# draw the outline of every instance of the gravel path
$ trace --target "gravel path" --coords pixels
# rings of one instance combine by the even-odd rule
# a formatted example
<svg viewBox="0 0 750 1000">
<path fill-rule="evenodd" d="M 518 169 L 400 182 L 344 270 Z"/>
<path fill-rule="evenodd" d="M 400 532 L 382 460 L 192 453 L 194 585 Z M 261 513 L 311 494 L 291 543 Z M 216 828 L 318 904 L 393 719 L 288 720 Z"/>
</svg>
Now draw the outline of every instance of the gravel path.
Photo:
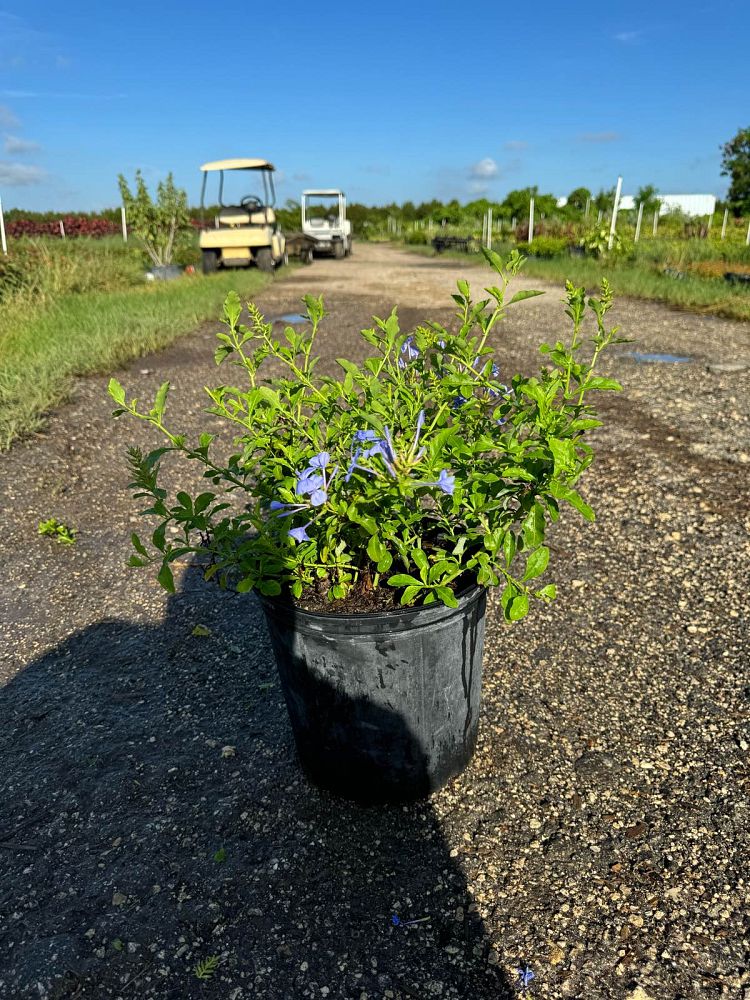
<svg viewBox="0 0 750 1000">
<path fill-rule="evenodd" d="M 155 445 L 143 427 L 112 421 L 103 377 L 80 382 L 75 400 L 51 419 L 48 432 L 0 457 L 4 582 L 0 596 L 0 997 L 165 1000 L 328 997 L 349 1000 L 509 997 L 515 993 L 516 967 L 526 962 L 535 973 L 530 996 L 647 999 L 750 997 L 747 753 L 750 736 L 747 617 L 750 442 L 750 325 L 670 311 L 659 305 L 622 300 L 614 314 L 636 345 L 623 345 L 608 366 L 626 390 L 603 401 L 606 424 L 595 440 L 599 457 L 582 490 L 600 515 L 594 526 L 567 515 L 551 539 L 559 600 L 513 628 L 504 625 L 494 600 L 490 602 L 480 745 L 468 772 L 430 801 L 406 808 L 360 808 L 319 793 L 301 778 L 261 616 L 253 598 L 221 596 L 186 570 L 178 594 L 170 599 L 142 573 L 123 570 L 134 523 L 123 454 L 126 444 Z M 320 343 L 325 358 L 362 353 L 356 331 L 398 302 L 404 328 L 428 317 L 443 318 L 460 265 L 358 244 L 351 260 L 318 262 L 273 284 L 258 301 L 269 317 L 298 310 L 302 292 L 324 293 L 331 312 Z M 192 435 L 204 423 L 202 385 L 214 379 L 212 326 L 133 366 L 119 377 L 132 393 L 146 398 L 165 376 L 175 385 L 175 422 Z M 565 330 L 559 289 L 517 306 L 498 335 L 507 370 L 537 367 L 536 344 Z M 78 542 L 66 548 L 36 535 L 37 522 L 52 516 L 78 528 Z M 685 363 L 639 363 L 628 352 L 688 355 Z M 210 979 L 198 980 L 194 967 L 212 955 L 219 964 Z M 424 921 L 408 929 L 391 925 L 391 914 Z M 463 272 L 479 286 L 484 273 L 468 267 Z"/>
</svg>

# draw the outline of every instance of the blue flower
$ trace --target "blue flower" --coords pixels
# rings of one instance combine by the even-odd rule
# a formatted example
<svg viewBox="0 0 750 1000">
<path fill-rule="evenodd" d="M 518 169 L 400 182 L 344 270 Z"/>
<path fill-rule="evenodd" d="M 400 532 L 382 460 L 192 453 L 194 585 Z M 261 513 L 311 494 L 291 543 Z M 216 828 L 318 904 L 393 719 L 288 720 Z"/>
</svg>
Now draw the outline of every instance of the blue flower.
<svg viewBox="0 0 750 1000">
<path fill-rule="evenodd" d="M 328 465 L 330 461 L 330 453 L 322 451 L 311 459 L 308 468 L 306 471 L 316 469 L 325 469 Z"/>
<path fill-rule="evenodd" d="M 310 470 L 306 469 L 298 478 L 296 482 L 295 491 L 298 495 L 303 496 L 308 495 L 324 487 L 325 482 L 323 474 L 310 474 Z"/>
<path fill-rule="evenodd" d="M 437 481 L 423 483 L 424 486 L 435 486 L 442 490 L 446 495 L 453 495 L 455 486 L 455 476 L 450 474 L 445 468 L 439 474 Z"/>
<path fill-rule="evenodd" d="M 535 973 L 526 965 L 516 970 L 518 975 L 517 982 L 520 987 L 524 990 L 528 989 L 532 981 L 535 977 Z"/>
<path fill-rule="evenodd" d="M 458 409 L 464 406 L 469 401 L 468 398 L 459 393 L 454 398 L 451 403 L 451 409 Z"/>
<path fill-rule="evenodd" d="M 270 502 L 269 508 L 272 513 L 278 513 L 279 517 L 283 517 L 290 516 L 304 509 L 306 505 L 300 504 L 285 503 L 275 500 Z"/>
<path fill-rule="evenodd" d="M 311 540 L 306 530 L 312 522 L 308 522 L 306 525 L 290 529 L 288 534 L 299 543 Z"/>
<path fill-rule="evenodd" d="M 398 364 L 400 368 L 405 368 L 407 364 L 420 356 L 420 351 L 414 345 L 414 337 L 409 335 L 402 345 L 400 353 L 406 357 L 398 360 Z"/>
</svg>

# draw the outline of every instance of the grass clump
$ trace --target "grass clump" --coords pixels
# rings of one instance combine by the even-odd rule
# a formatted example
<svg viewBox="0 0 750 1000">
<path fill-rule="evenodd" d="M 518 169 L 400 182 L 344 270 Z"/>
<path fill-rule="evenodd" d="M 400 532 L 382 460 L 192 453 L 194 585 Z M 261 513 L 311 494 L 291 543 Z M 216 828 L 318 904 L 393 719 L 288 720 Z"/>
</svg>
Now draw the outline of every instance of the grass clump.
<svg viewBox="0 0 750 1000">
<path fill-rule="evenodd" d="M 211 276 L 187 275 L 174 281 L 145 283 L 141 254 L 114 240 L 56 242 L 54 247 L 37 240 L 30 241 L 0 266 L 0 450 L 7 449 L 16 438 L 41 429 L 50 410 L 69 396 L 73 377 L 113 370 L 132 359 L 159 349 L 218 313 L 228 292 L 234 288 L 242 295 L 254 295 L 267 279 L 256 270 L 223 272 Z"/>
</svg>

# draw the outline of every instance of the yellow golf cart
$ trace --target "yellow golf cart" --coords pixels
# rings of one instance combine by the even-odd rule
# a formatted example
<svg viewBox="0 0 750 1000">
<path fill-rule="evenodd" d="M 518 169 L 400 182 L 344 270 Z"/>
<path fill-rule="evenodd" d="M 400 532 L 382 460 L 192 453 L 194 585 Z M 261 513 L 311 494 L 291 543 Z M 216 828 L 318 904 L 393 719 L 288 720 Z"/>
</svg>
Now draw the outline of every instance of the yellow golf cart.
<svg viewBox="0 0 750 1000">
<path fill-rule="evenodd" d="M 263 271 L 268 271 L 285 262 L 285 238 L 277 222 L 274 207 L 276 198 L 273 180 L 274 166 L 263 159 L 247 158 L 233 158 L 202 164 L 203 179 L 201 195 L 201 217 L 202 225 L 199 242 L 202 253 L 203 273 L 212 273 L 219 267 L 245 267 L 254 264 Z M 249 171 L 254 179 L 262 182 L 262 198 L 260 192 L 233 197 L 233 201 L 225 202 L 225 172 Z M 219 173 L 218 194 L 219 211 L 210 224 L 204 220 L 204 208 L 208 175 L 215 172 Z"/>
</svg>

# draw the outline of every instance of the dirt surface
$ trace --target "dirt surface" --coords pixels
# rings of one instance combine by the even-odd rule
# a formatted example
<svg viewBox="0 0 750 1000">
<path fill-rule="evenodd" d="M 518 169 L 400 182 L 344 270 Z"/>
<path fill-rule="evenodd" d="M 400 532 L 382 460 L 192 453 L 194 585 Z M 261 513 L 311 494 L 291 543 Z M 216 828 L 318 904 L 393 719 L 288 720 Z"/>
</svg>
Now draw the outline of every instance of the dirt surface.
<svg viewBox="0 0 750 1000">
<path fill-rule="evenodd" d="M 51 419 L 48 432 L 1 457 L 3 587 L 0 593 L 0 998 L 277 999 L 500 998 L 514 994 L 519 963 L 534 970 L 530 996 L 669 1000 L 749 996 L 747 750 L 750 743 L 750 687 L 747 625 L 750 427 L 750 325 L 671 311 L 657 304 L 621 301 L 615 316 L 638 344 L 622 346 L 608 366 L 626 390 L 603 401 L 606 425 L 594 440 L 599 457 L 582 490 L 600 514 L 594 526 L 569 513 L 551 539 L 559 600 L 513 628 L 503 625 L 495 600 L 490 600 L 480 747 L 467 773 L 429 801 L 404 808 L 361 808 L 319 792 L 301 777 L 259 606 L 252 597 L 223 597 L 186 570 L 178 595 L 168 598 L 146 575 L 124 569 L 134 518 L 124 460 L 126 444 L 155 445 L 145 428 L 111 419 L 105 377 L 81 381 L 75 400 Z M 375 246 L 358 245 L 348 261 L 319 261 L 270 286 L 258 302 L 270 317 L 298 310 L 302 292 L 324 292 L 330 311 L 320 343 L 326 357 L 363 354 L 357 330 L 399 302 L 404 326 L 445 313 L 460 266 Z M 146 398 L 166 376 L 175 384 L 177 424 L 191 435 L 204 426 L 202 385 L 215 379 L 212 326 L 119 374 L 129 392 Z M 537 368 L 536 344 L 565 330 L 559 290 L 517 306 L 497 337 L 506 373 Z M 37 523 L 52 515 L 78 529 L 78 542 L 69 548 L 37 536 Z M 684 363 L 640 363 L 628 352 L 689 356 Z M 199 980 L 194 968 L 212 955 L 219 964 L 211 978 Z M 394 927 L 392 914 L 427 921 Z"/>
</svg>

